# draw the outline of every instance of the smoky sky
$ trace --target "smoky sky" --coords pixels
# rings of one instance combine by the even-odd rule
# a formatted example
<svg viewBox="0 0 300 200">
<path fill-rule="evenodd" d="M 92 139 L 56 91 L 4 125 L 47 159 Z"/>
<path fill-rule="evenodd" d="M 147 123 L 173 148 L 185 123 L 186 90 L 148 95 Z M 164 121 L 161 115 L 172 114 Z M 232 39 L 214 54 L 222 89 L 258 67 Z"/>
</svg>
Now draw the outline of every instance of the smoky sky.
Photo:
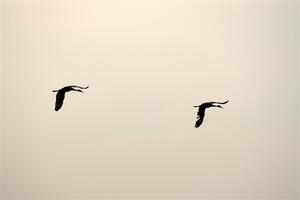
<svg viewBox="0 0 300 200">
<path fill-rule="evenodd" d="M 1 173 L 2 198 L 295 198 L 299 197 L 299 2 L 140 2 L 40 2 L 2 1 L 1 6 Z M 63 108 L 58 112 L 54 112 L 55 94 L 51 91 L 71 84 L 91 87 L 83 93 L 67 93 Z M 192 106 L 209 101 L 223 101 L 230 100 L 224 109 L 210 108 L 200 128 L 194 129 L 197 109 Z"/>
</svg>

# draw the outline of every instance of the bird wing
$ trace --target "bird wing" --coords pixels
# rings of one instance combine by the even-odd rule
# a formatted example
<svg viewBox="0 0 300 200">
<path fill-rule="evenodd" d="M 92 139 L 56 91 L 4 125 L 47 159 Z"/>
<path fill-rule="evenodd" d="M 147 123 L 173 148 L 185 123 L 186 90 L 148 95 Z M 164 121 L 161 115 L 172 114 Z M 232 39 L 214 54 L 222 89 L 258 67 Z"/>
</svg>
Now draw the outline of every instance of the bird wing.
<svg viewBox="0 0 300 200">
<path fill-rule="evenodd" d="M 200 105 L 197 113 L 197 120 L 195 124 L 195 128 L 197 128 L 202 124 L 205 114 L 205 109 L 206 109 L 205 105 L 201 104 L 203 105 Z"/>
<path fill-rule="evenodd" d="M 199 118 L 203 118 L 205 114 L 205 109 L 206 109 L 205 105 L 201 104 L 203 105 L 199 106 L 197 114 L 198 119 Z"/>
<path fill-rule="evenodd" d="M 56 96 L 55 109 L 55 111 L 58 111 L 62 106 L 64 101 L 65 95 L 65 93 L 63 92 L 58 92 Z"/>
<path fill-rule="evenodd" d="M 197 113 L 197 118 L 204 117 L 204 110 L 200 110 L 200 108 Z"/>
<path fill-rule="evenodd" d="M 197 128 L 202 124 L 204 117 L 199 117 L 195 124 L 195 128 Z"/>
</svg>

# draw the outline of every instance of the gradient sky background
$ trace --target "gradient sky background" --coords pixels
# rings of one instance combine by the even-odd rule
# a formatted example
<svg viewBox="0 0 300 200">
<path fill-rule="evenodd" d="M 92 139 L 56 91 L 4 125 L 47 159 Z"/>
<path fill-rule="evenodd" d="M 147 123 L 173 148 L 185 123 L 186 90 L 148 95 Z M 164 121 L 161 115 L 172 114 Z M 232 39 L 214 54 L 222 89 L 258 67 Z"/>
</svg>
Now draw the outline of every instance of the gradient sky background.
<svg viewBox="0 0 300 200">
<path fill-rule="evenodd" d="M 299 6 L 299 2 L 188 2 L 123 3 L 93 2 L 15 2 L 1 1 L 2 98 L 1 126 L 1 189 L 3 198 L 201 198 L 299 198 Z M 83 93 L 68 93 L 63 108 L 58 112 L 54 111 L 55 94 L 50 91 L 70 84 L 76 84 L 91 87 Z M 192 107 L 206 101 L 224 101 L 228 99 L 229 103 L 224 106 L 224 110 L 213 108 L 208 110 L 202 127 L 195 129 L 194 124 L 197 110 Z"/>
</svg>

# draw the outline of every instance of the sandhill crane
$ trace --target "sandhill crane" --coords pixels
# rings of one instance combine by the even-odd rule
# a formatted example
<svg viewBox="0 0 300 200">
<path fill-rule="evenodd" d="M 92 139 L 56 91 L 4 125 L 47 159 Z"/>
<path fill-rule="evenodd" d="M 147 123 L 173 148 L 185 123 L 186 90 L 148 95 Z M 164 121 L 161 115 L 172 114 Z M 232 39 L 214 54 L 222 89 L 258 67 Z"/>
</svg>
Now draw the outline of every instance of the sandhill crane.
<svg viewBox="0 0 300 200">
<path fill-rule="evenodd" d="M 193 106 L 195 107 L 199 107 L 197 114 L 197 120 L 195 124 L 195 128 L 197 128 L 202 124 L 205 114 L 205 110 L 206 108 L 215 107 L 224 108 L 220 105 L 213 105 L 216 104 L 225 104 L 229 101 L 228 100 L 224 102 L 207 102 L 202 104 L 198 106 Z"/>
<path fill-rule="evenodd" d="M 81 89 L 86 89 L 90 86 L 84 87 L 77 86 L 71 85 L 73 86 L 68 86 L 61 88 L 63 89 L 55 90 L 51 91 L 53 92 L 57 92 L 56 97 L 55 107 L 55 111 L 57 111 L 62 107 L 65 96 L 65 93 L 71 91 L 75 91 L 84 93 L 82 92 L 84 91 L 80 90 Z M 76 88 L 81 88 L 79 89 L 75 89 Z"/>
</svg>

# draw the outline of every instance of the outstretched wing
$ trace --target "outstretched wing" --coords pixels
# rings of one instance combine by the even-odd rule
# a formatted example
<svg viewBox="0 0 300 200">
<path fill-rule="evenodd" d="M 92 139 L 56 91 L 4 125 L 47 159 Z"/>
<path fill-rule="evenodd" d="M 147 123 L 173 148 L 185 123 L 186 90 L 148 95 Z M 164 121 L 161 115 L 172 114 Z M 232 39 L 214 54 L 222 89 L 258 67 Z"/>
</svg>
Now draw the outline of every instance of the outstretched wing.
<svg viewBox="0 0 300 200">
<path fill-rule="evenodd" d="M 201 104 L 203 105 L 200 105 L 197 113 L 197 120 L 195 124 L 195 128 L 197 128 L 202 124 L 205 114 L 205 109 L 206 109 L 205 105 Z"/>
<path fill-rule="evenodd" d="M 206 107 L 205 104 L 203 104 L 199 106 L 197 114 L 197 118 L 204 118 L 205 112 Z"/>
<path fill-rule="evenodd" d="M 58 92 L 56 96 L 55 109 L 55 111 L 58 111 L 62 106 L 64 101 L 65 95 L 65 93 L 63 92 Z"/>
<path fill-rule="evenodd" d="M 199 117 L 195 124 L 195 128 L 197 128 L 202 124 L 204 117 Z"/>
</svg>

